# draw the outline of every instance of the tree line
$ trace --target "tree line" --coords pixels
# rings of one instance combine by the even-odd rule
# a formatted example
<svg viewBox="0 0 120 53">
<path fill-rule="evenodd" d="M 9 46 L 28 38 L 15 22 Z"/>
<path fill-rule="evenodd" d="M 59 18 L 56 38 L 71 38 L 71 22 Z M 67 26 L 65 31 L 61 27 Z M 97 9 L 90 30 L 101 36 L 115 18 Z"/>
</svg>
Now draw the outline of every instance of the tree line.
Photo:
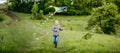
<svg viewBox="0 0 120 53">
<path fill-rule="evenodd" d="M 65 6 L 69 7 L 68 8 L 67 12 L 58 13 L 56 14 L 63 15 L 91 15 L 90 17 L 90 21 L 89 19 L 87 29 L 89 30 L 93 30 L 98 33 L 113 34 L 117 34 L 117 35 L 119 34 L 120 36 L 120 20 L 119 16 L 120 18 L 119 12 L 120 14 L 120 0 L 41 0 L 31 1 L 29 0 L 20 2 L 22 1 L 20 0 L 12 0 L 10 1 L 12 4 L 8 6 L 8 9 L 14 11 L 28 13 L 32 13 L 33 17 L 31 18 L 36 19 L 40 19 L 38 20 L 44 19 L 43 14 L 48 14 L 49 12 L 55 10 L 47 7 L 51 6 L 50 5 L 58 7 Z"/>
<path fill-rule="evenodd" d="M 59 13 L 57 14 L 71 15 L 89 15 L 93 12 L 91 10 L 94 8 L 96 8 L 103 5 L 104 2 L 113 3 L 119 7 L 118 11 L 120 12 L 120 3 L 119 5 L 120 1 L 120 0 L 8 0 L 10 4 L 8 5 L 8 9 L 13 11 L 27 13 L 31 13 L 31 10 L 34 3 L 35 1 L 38 5 L 38 9 L 41 10 L 43 10 L 44 14 L 49 14 L 47 13 L 51 11 L 52 10 L 47 8 L 50 6 L 50 5 L 58 7 L 65 6 L 69 7 L 68 8 L 68 11 L 66 12 Z"/>
</svg>

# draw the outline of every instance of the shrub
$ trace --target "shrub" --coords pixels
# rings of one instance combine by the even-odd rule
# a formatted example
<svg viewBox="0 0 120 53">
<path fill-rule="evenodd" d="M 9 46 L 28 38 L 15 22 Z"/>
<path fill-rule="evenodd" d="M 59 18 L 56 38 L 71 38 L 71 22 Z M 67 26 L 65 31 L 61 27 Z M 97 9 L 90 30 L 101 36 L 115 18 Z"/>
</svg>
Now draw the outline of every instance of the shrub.
<svg viewBox="0 0 120 53">
<path fill-rule="evenodd" d="M 43 13 L 43 11 L 41 9 L 37 15 L 37 18 L 35 19 L 40 20 L 45 19 Z"/>
<path fill-rule="evenodd" d="M 88 33 L 87 33 L 81 38 L 88 40 L 86 39 L 90 39 L 92 36 L 92 34 Z"/>
<path fill-rule="evenodd" d="M 49 14 L 49 12 L 55 12 L 55 9 L 53 8 L 48 8 L 44 9 L 44 14 Z"/>
<path fill-rule="evenodd" d="M 4 19 L 5 15 L 1 10 L 0 12 L 0 21 L 1 23 Z"/>
<path fill-rule="evenodd" d="M 115 30 L 116 27 L 114 26 L 119 25 L 120 27 L 120 23 L 117 21 L 120 21 L 120 19 L 116 17 L 118 14 L 118 9 L 116 5 L 112 3 L 104 3 L 104 5 L 95 9 L 94 10 L 94 11 L 91 16 L 90 20 L 88 22 L 88 29 L 98 28 L 97 29 L 100 27 L 100 30 L 107 34 L 115 34 L 116 32 L 116 28 Z M 97 27 L 96 28 L 96 26 L 97 26 Z M 96 31 L 97 31 L 97 30 L 96 29 Z"/>
<path fill-rule="evenodd" d="M 117 29 L 116 34 L 120 36 L 120 18 L 120 14 L 116 16 L 117 18 L 117 22 L 119 25 L 115 25 L 115 26 L 116 31 Z"/>
</svg>

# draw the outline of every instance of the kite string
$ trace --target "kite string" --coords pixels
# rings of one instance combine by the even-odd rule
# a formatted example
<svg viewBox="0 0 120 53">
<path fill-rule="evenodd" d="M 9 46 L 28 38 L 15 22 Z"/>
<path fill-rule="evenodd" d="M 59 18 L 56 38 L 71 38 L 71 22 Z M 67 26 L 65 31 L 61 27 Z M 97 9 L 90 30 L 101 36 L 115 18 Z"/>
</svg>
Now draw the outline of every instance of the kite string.
<svg viewBox="0 0 120 53">
<path fill-rule="evenodd" d="M 56 11 L 52 13 L 48 16 L 49 17 L 45 19 L 42 23 L 39 28 L 41 30 L 44 24 L 56 13 Z"/>
<path fill-rule="evenodd" d="M 47 17 L 39 27 L 37 24 L 37 27 L 41 30 L 43 26 L 49 19 L 50 18 L 57 12 L 55 10 L 55 12 L 50 14 L 48 18 Z M 33 35 L 34 38 L 37 33 L 35 32 L 34 32 Z"/>
</svg>

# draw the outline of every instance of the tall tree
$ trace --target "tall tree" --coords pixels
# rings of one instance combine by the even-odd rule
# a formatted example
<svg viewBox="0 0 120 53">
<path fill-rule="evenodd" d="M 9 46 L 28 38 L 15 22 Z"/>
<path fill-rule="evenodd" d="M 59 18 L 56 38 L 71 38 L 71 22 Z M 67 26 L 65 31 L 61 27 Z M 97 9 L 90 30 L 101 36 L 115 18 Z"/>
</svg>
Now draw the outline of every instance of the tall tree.
<svg viewBox="0 0 120 53">
<path fill-rule="evenodd" d="M 33 18 L 37 18 L 38 10 L 39 10 L 38 5 L 35 1 L 31 11 L 33 16 Z"/>
</svg>

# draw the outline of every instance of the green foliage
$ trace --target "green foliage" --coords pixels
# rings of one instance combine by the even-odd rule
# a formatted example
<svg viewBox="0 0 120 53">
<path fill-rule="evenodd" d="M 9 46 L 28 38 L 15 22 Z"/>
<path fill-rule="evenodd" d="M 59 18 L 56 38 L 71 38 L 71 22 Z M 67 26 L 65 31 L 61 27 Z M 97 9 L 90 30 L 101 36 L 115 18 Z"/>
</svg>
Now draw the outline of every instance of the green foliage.
<svg viewBox="0 0 120 53">
<path fill-rule="evenodd" d="M 49 1 L 45 3 L 44 6 L 46 8 L 43 9 L 44 13 L 45 14 L 49 14 L 49 12 L 54 12 L 56 10 L 53 8 L 47 8 L 51 5 L 53 5 L 55 4 L 51 1 Z"/>
<path fill-rule="evenodd" d="M 99 33 L 101 34 L 104 33 L 101 28 L 102 27 L 97 26 L 96 30 L 95 28 L 96 31 L 94 32 Z"/>
<path fill-rule="evenodd" d="M 8 5 L 8 9 L 12 11 L 14 11 L 26 13 L 31 13 L 31 9 L 32 9 L 33 2 L 26 2 L 28 3 L 24 2 L 23 3 L 17 2 L 11 2 L 10 1 L 11 5 Z"/>
<path fill-rule="evenodd" d="M 64 6 L 65 4 L 63 0 L 55 0 L 55 5 L 58 6 Z"/>
<path fill-rule="evenodd" d="M 88 4 L 87 4 L 90 9 L 98 7 L 103 5 L 103 0 L 90 0 Z"/>
<path fill-rule="evenodd" d="M 87 33 L 81 38 L 88 40 L 86 39 L 90 39 L 93 35 L 94 34 Z"/>
<path fill-rule="evenodd" d="M 46 8 L 50 6 L 51 5 L 53 5 L 53 2 L 51 1 L 47 1 L 44 5 Z"/>
<path fill-rule="evenodd" d="M 89 0 L 75 0 L 73 5 L 75 8 L 76 9 L 82 9 L 88 6 L 86 5 L 91 1 Z"/>
<path fill-rule="evenodd" d="M 38 5 L 35 1 L 31 11 L 33 16 L 32 19 L 35 19 L 40 20 L 45 19 L 43 13 L 43 11 L 41 9 L 38 14 L 39 7 L 38 9 Z"/>
<path fill-rule="evenodd" d="M 0 13 L 0 22 L 2 22 L 4 20 L 5 16 L 5 15 L 1 10 Z"/>
<path fill-rule="evenodd" d="M 18 6 L 18 3 L 16 2 L 11 2 L 11 5 L 8 5 L 8 10 L 15 11 L 17 10 L 15 9 L 17 4 Z"/>
<path fill-rule="evenodd" d="M 54 1 L 50 0 L 43 0 L 45 1 L 40 0 L 37 2 L 36 3 L 38 6 L 38 10 L 43 10 L 44 12 L 44 14 L 48 14 L 49 13 L 51 9 L 47 8 L 51 5 L 58 7 L 63 6 L 67 6 L 68 7 L 68 11 L 67 12 L 57 13 L 59 15 L 90 15 L 91 14 L 91 10 L 94 8 L 96 8 L 102 6 L 105 2 L 109 3 L 113 3 L 117 5 L 118 6 L 118 10 L 120 13 L 120 3 L 119 5 L 120 1 L 120 0 L 73 0 L 73 5 L 71 0 L 63 0 L 65 1 L 61 0 L 52 0 Z M 20 1 L 21 0 L 10 0 L 10 1 L 12 4 L 8 6 L 8 9 L 14 11 L 28 13 L 32 13 L 31 10 L 34 3 L 35 2 L 32 2 L 28 0 L 24 1 L 26 0 L 23 0 L 22 4 Z"/>
<path fill-rule="evenodd" d="M 48 14 L 50 12 L 48 11 L 52 9 L 48 9 L 48 6 L 52 5 L 55 6 L 59 7 L 60 6 L 67 6 L 68 7 L 68 11 L 66 12 L 61 13 L 59 14 L 66 15 L 86 15 L 90 14 L 90 10 L 92 9 L 89 9 L 89 5 L 90 3 L 91 5 L 90 0 L 75 0 L 72 6 L 71 1 L 72 0 L 63 0 L 65 1 L 61 0 L 57 0 L 53 1 L 49 0 L 43 0 L 45 1 L 39 0 L 41 1 L 36 2 L 38 6 L 39 9 L 37 10 L 43 10 L 44 12 L 44 14 Z M 27 13 L 31 13 L 30 9 L 31 11 L 33 4 L 33 2 L 25 2 L 25 1 L 21 3 L 20 0 L 14 1 L 16 0 L 11 0 L 11 5 L 8 6 L 8 9 L 14 11 Z"/>
<path fill-rule="evenodd" d="M 116 34 L 120 36 L 120 18 L 120 14 L 116 16 L 117 20 L 118 21 L 116 21 L 119 25 L 115 25 Z"/>
<path fill-rule="evenodd" d="M 93 12 L 89 21 L 88 27 L 89 29 L 98 28 L 100 27 L 100 31 L 101 29 L 104 33 L 109 34 L 115 34 L 116 32 L 116 28 L 115 30 L 116 27 L 115 26 L 120 24 L 118 21 L 120 21 L 117 17 L 116 19 L 116 15 L 118 15 L 118 10 L 117 12 L 118 9 L 116 5 L 112 3 L 104 3 L 104 5 L 93 10 L 95 11 Z"/>
<path fill-rule="evenodd" d="M 35 1 L 31 11 L 34 19 L 37 19 L 38 11 L 39 10 L 38 5 Z"/>
<path fill-rule="evenodd" d="M 43 11 L 41 9 L 37 15 L 37 18 L 35 19 L 40 20 L 45 19 L 43 13 Z"/>
<path fill-rule="evenodd" d="M 0 11 L 0 29 L 3 28 L 4 28 L 12 21 L 10 17 L 6 16 L 4 12 Z"/>
<path fill-rule="evenodd" d="M 72 5 L 71 2 L 67 3 L 69 2 L 64 3 L 68 6 L 68 10 L 66 14 L 69 15 L 87 15 L 91 14 L 91 10 L 90 12 L 91 8 L 89 7 L 93 7 L 89 5 L 92 4 L 90 2 L 92 1 L 88 0 L 74 0 Z"/>
<path fill-rule="evenodd" d="M 120 14 L 120 0 L 114 0 L 113 3 L 115 3 L 118 7 L 119 9 L 118 10 Z"/>
<path fill-rule="evenodd" d="M 49 12 L 55 12 L 55 9 L 53 8 L 45 8 L 44 10 L 44 14 L 49 14 Z"/>
</svg>

